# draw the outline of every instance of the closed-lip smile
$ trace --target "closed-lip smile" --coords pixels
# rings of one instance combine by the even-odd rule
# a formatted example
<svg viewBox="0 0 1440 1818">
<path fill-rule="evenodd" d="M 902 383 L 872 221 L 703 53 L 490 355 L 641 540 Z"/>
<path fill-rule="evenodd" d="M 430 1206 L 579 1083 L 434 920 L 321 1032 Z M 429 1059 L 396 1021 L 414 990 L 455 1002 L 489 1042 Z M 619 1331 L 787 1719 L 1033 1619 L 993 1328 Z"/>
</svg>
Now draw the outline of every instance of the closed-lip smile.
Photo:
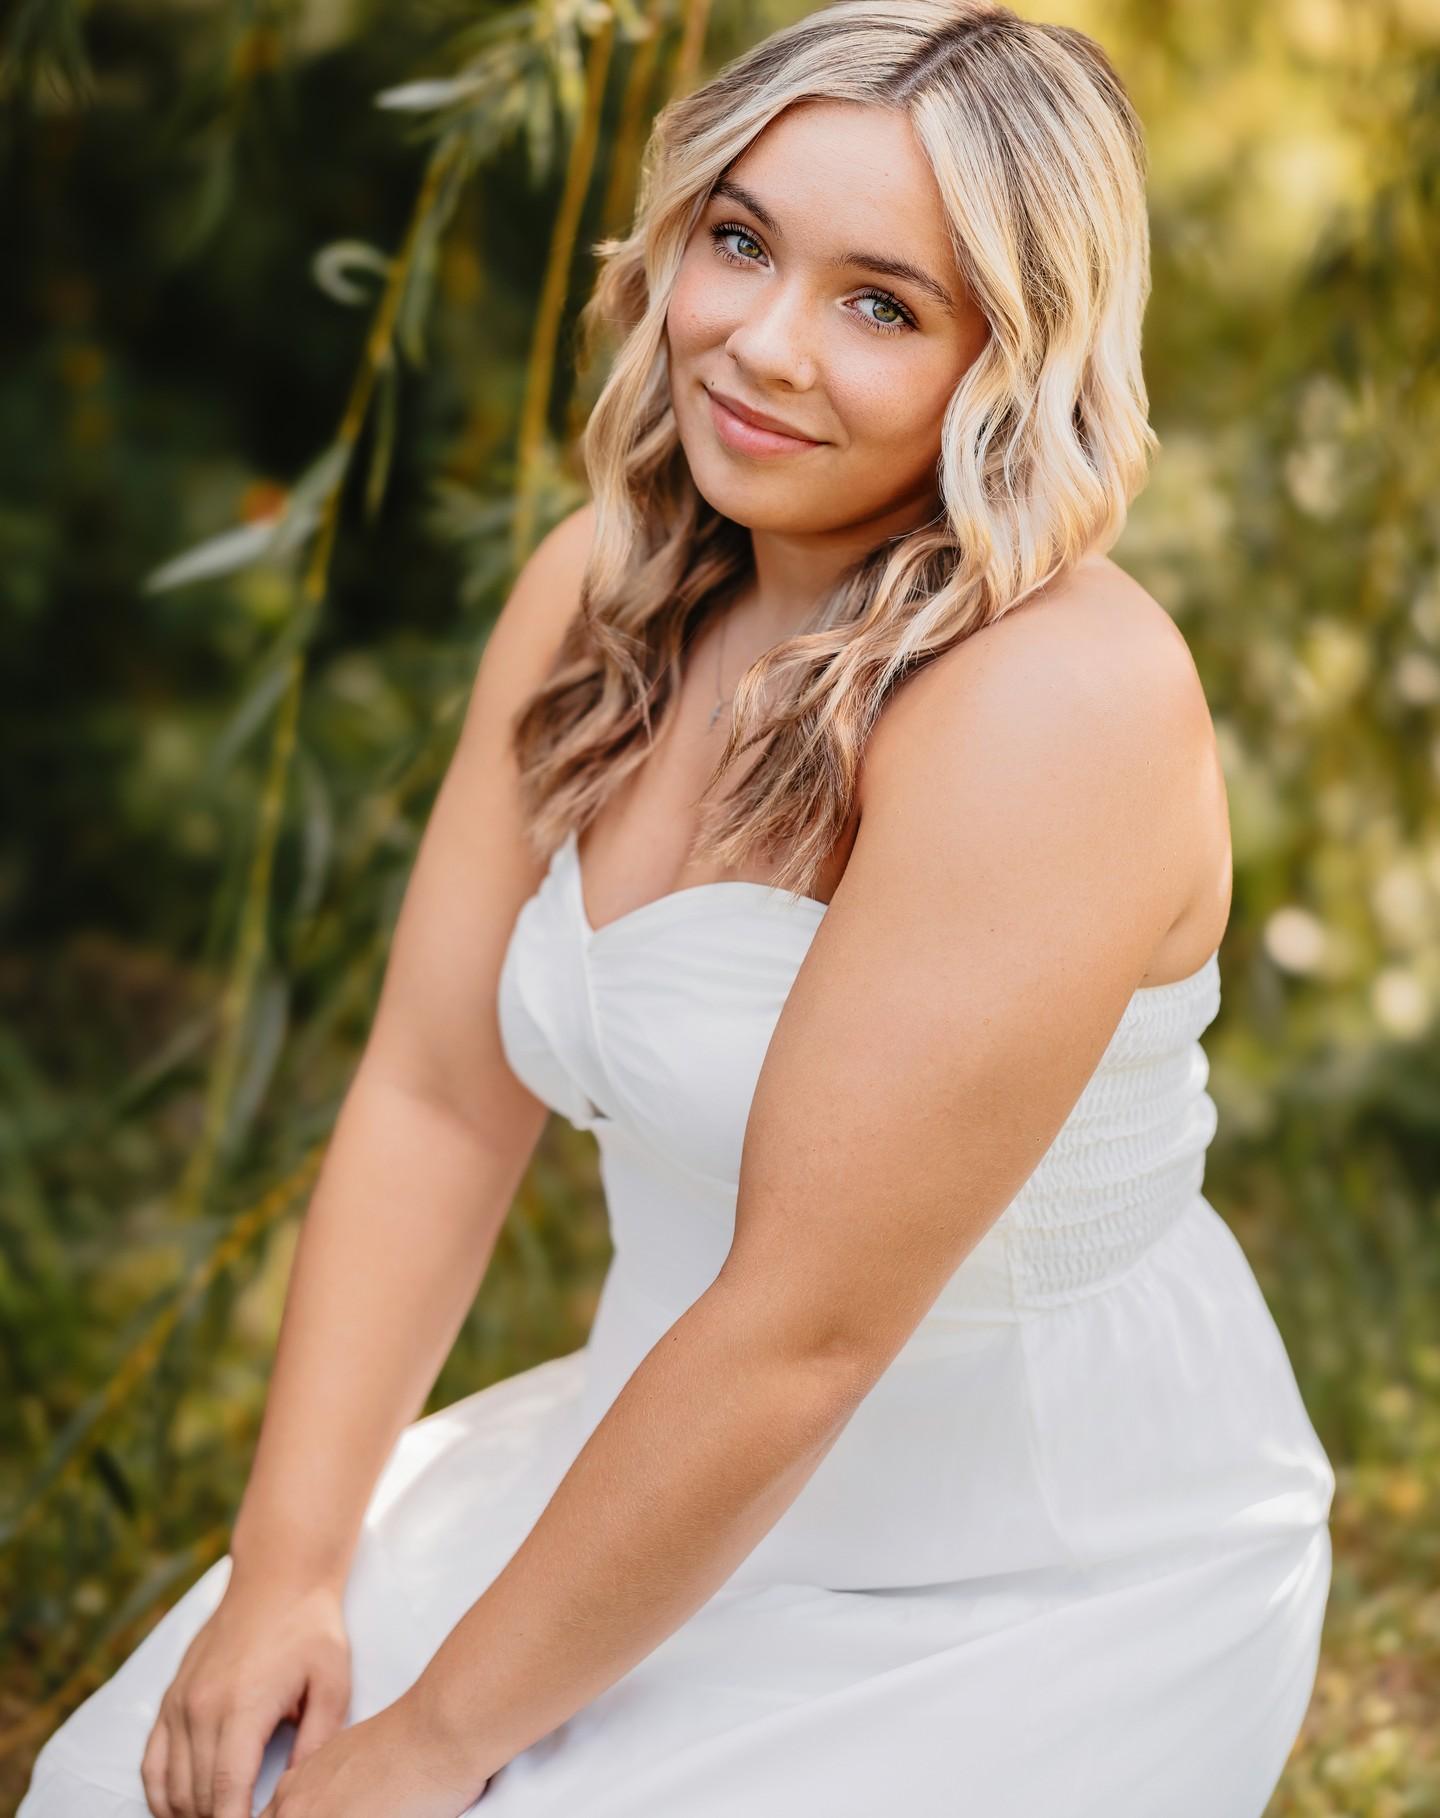
<svg viewBox="0 0 1440 1818">
<path fill-rule="evenodd" d="M 820 439 L 809 436 L 782 420 L 748 406 L 711 386 L 708 394 L 740 420 L 753 426 L 801 441 L 815 443 Z"/>
</svg>

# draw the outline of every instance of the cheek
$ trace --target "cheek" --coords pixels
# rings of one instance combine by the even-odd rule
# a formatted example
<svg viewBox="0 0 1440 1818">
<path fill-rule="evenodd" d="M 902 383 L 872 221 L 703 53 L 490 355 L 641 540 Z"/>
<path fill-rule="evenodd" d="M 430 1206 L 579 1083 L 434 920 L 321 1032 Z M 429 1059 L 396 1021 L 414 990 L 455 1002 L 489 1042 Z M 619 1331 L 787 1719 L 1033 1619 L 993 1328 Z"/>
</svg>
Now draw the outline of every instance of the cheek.
<svg viewBox="0 0 1440 1818">
<path fill-rule="evenodd" d="M 706 281 L 698 271 L 693 260 L 687 259 L 679 272 L 667 312 L 666 321 L 667 334 L 673 353 L 683 359 L 688 352 L 702 350 L 725 338 L 730 328 L 723 306 L 722 286 Z"/>
<path fill-rule="evenodd" d="M 941 372 L 927 359 L 906 360 L 900 350 L 881 349 L 889 358 L 870 357 L 853 363 L 850 370 L 832 380 L 832 392 L 849 430 L 852 443 L 873 455 L 882 455 L 897 471 L 916 472 L 929 468 L 939 451 L 941 419 L 954 382 L 948 368 Z"/>
</svg>

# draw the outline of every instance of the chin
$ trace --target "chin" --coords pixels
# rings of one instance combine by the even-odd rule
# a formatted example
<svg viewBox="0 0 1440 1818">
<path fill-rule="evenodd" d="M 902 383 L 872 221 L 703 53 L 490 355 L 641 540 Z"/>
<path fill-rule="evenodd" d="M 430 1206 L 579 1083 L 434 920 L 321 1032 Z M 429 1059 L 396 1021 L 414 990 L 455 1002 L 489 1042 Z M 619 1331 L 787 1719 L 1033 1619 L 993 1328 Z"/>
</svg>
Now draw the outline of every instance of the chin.
<svg viewBox="0 0 1440 1818">
<path fill-rule="evenodd" d="M 750 486 L 721 483 L 711 484 L 707 476 L 697 474 L 691 469 L 697 491 L 718 514 L 754 532 L 800 535 L 832 528 L 818 508 L 807 508 L 804 503 L 788 501 L 781 496 L 781 488 L 761 476 Z"/>
<path fill-rule="evenodd" d="M 692 480 L 700 496 L 720 515 L 755 532 L 802 534 L 835 527 L 824 501 L 808 496 L 812 489 L 807 487 L 800 496 L 784 476 L 759 467 L 750 475 L 727 463 L 723 454 L 707 447 L 698 457 L 682 435 L 681 440 Z"/>
</svg>

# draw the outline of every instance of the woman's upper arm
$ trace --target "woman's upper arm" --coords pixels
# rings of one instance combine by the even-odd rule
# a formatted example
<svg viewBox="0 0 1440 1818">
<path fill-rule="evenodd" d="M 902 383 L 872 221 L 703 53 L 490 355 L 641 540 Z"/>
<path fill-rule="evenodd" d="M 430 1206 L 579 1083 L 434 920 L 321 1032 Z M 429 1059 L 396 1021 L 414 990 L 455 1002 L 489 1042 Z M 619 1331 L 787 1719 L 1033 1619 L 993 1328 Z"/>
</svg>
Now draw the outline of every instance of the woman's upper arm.
<svg viewBox="0 0 1440 1818">
<path fill-rule="evenodd" d="M 580 583 L 594 532 L 594 504 L 587 503 L 553 527 L 524 564 L 485 644 L 459 737 L 424 831 L 393 935 L 381 993 L 361 1068 L 457 1113 L 498 1147 L 537 1136 L 545 1111 L 509 1069 L 501 1047 L 497 1014 L 498 980 L 506 945 L 520 909 L 541 879 L 525 835 L 510 733 L 515 714 L 544 678 L 579 605 Z"/>
<path fill-rule="evenodd" d="M 1164 934 L 1184 905 L 1187 814 L 1209 717 L 1183 642 L 1147 633 L 1111 650 L 1088 632 L 1002 624 L 920 671 L 889 706 L 867 754 L 863 813 L 845 873 L 799 971 L 767 1050 L 746 1126 L 734 1238 L 716 1286 L 791 1359 L 830 1360 L 866 1385 L 900 1349 L 956 1269 L 1024 1184 L 1079 1098 Z"/>
</svg>

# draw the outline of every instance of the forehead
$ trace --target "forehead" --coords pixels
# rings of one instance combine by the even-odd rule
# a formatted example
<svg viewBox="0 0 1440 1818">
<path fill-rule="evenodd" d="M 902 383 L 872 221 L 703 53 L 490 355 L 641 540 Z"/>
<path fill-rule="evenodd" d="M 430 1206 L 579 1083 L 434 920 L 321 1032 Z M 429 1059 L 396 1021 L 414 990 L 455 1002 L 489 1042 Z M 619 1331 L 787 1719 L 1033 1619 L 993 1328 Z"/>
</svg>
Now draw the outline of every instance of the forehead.
<svg viewBox="0 0 1440 1818">
<path fill-rule="evenodd" d="M 792 104 L 762 131 L 724 173 L 762 201 L 788 242 L 824 254 L 840 246 L 861 244 L 898 255 L 921 256 L 944 277 L 955 270 L 939 187 L 906 115 L 895 109 L 861 103 L 818 100 Z"/>
</svg>

